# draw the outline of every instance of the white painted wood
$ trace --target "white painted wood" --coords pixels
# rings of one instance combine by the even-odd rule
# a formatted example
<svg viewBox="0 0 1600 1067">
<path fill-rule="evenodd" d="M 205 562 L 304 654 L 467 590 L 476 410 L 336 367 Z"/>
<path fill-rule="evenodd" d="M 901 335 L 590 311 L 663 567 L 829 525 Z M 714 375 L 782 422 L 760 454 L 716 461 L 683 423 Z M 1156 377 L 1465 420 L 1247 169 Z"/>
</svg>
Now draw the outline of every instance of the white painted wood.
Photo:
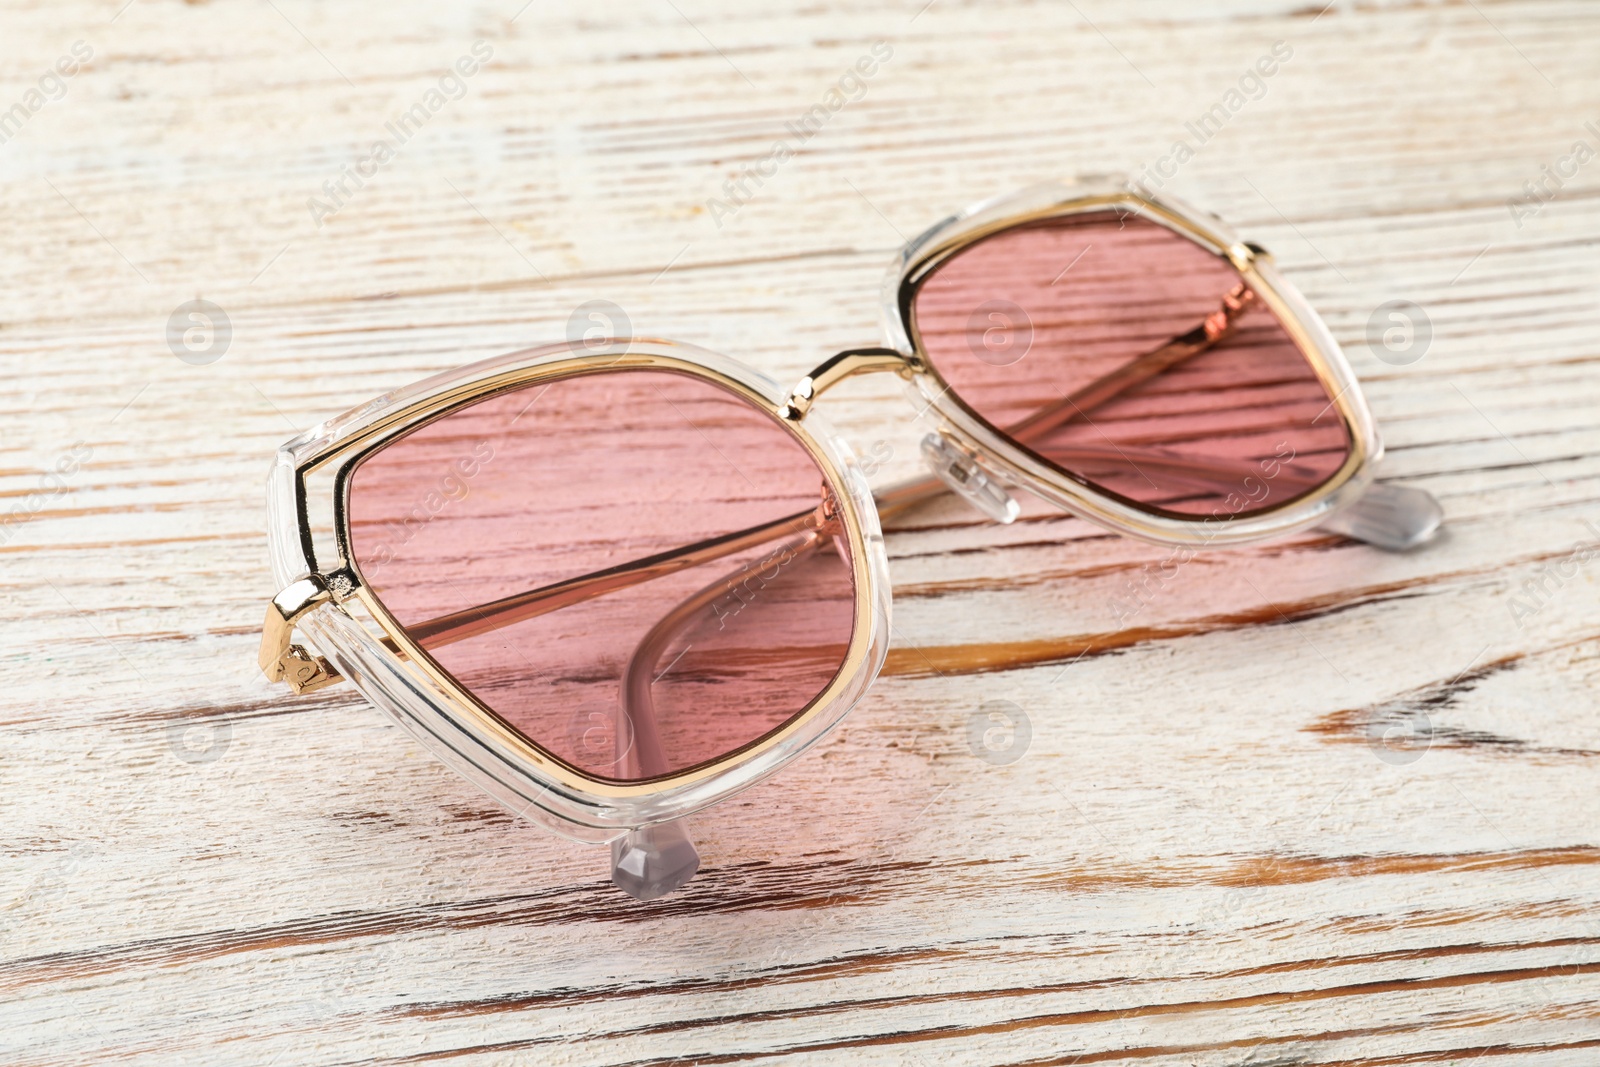
<svg viewBox="0 0 1600 1067">
<path fill-rule="evenodd" d="M 1600 525 L 1598 161 L 1518 227 L 1507 204 L 1600 122 L 1600 8 L 1573 0 L 1397 4 L 935 3 L 777 5 L 705 1 L 384 6 L 13 2 L 0 15 L 0 109 L 12 107 L 80 39 L 94 59 L 0 149 L 0 210 L 9 224 L 0 291 L 0 509 L 38 508 L 1 546 L 6 690 L 0 701 L 0 1045 L 6 1063 L 1047 1064 L 1591 1064 L 1600 1056 L 1600 704 L 1600 583 L 1587 563 L 1516 619 L 1511 605 Z M 837 735 L 776 780 L 694 821 L 706 869 L 683 893 L 647 907 L 607 886 L 602 855 L 501 815 L 344 686 L 299 699 L 267 686 L 253 667 L 268 578 L 261 485 L 273 446 L 323 416 L 434 370 L 563 334 L 577 304 L 606 298 L 625 308 L 637 332 L 690 339 L 794 378 L 834 350 L 875 339 L 878 282 L 897 243 L 965 202 L 1051 176 L 1151 165 L 1278 40 L 1294 54 L 1171 184 L 1270 247 L 1348 347 L 1390 445 L 1385 474 L 1439 495 L 1450 527 L 1439 545 L 1399 558 L 1316 534 L 1194 561 L 1119 635 L 1110 600 L 1161 553 L 1032 507 L 1015 527 L 995 528 L 950 504 L 892 535 L 897 644 L 886 675 Z M 305 205 L 481 38 L 494 58 L 320 230 Z M 865 89 L 719 227 L 709 204 L 881 38 L 894 49 Z M 827 396 L 829 414 L 894 479 L 915 468 L 917 431 L 894 384 L 867 378 Z M 199 296 L 225 307 L 235 334 L 211 366 L 180 363 L 163 339 L 169 314 Z M 1382 301 L 1419 303 L 1435 329 L 1424 359 L 1391 367 L 1367 349 L 1367 319 Z M 1012 701 L 1032 722 L 1032 746 L 1008 767 L 972 756 L 968 721 L 992 701 Z M 1368 735 L 1425 721 L 1432 737 L 1380 760 Z M 77 455 L 63 490 L 34 496 L 44 470 Z"/>
</svg>

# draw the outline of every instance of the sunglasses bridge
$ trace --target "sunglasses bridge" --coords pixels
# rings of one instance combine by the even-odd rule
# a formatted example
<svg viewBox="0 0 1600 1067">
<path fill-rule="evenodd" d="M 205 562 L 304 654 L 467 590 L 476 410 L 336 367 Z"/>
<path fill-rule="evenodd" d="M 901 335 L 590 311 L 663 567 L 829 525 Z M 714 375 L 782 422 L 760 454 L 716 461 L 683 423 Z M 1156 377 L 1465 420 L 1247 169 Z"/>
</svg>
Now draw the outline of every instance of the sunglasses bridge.
<svg viewBox="0 0 1600 1067">
<path fill-rule="evenodd" d="M 843 351 L 831 357 L 815 368 L 799 381 L 779 410 L 780 416 L 791 421 L 802 421 L 820 395 L 843 380 L 860 374 L 893 371 L 908 380 L 925 367 L 920 359 L 889 348 L 870 347 Z"/>
</svg>

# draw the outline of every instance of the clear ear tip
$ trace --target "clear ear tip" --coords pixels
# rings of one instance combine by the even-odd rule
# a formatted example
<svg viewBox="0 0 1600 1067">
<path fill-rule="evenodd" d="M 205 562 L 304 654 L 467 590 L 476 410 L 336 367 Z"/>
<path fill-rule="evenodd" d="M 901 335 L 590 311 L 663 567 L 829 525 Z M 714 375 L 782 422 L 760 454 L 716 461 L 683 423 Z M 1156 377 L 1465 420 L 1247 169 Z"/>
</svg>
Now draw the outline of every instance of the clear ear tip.
<svg viewBox="0 0 1600 1067">
<path fill-rule="evenodd" d="M 632 831 L 612 843 L 612 881 L 621 890 L 638 900 L 647 901 L 667 895 L 688 882 L 698 870 L 700 857 L 680 820 Z"/>
<path fill-rule="evenodd" d="M 1321 529 L 1339 533 L 1389 551 L 1405 551 L 1422 545 L 1433 539 L 1442 525 L 1443 512 L 1437 501 L 1425 491 L 1376 482 L 1354 503 L 1343 509 L 1321 525 Z"/>
</svg>

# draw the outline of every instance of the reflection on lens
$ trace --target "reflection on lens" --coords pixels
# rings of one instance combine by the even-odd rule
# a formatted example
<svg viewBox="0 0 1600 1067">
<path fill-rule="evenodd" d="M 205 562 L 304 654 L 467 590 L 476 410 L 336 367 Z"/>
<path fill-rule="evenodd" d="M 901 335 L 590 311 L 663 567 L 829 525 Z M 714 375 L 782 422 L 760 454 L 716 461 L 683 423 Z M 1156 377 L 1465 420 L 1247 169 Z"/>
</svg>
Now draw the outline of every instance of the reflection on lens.
<svg viewBox="0 0 1600 1067">
<path fill-rule="evenodd" d="M 1058 470 L 1149 509 L 1191 518 L 1247 515 L 1287 503 L 1327 481 L 1344 463 L 1351 447 L 1348 432 L 1331 398 L 1284 327 L 1227 261 L 1153 221 L 1108 210 L 1004 230 L 956 254 L 924 279 L 913 301 L 913 324 L 933 365 L 968 409 Z M 1021 346 L 1017 323 L 1027 323 L 1026 347 Z"/>
<path fill-rule="evenodd" d="M 370 591 L 435 661 L 530 742 L 592 777 L 635 781 L 675 773 L 722 757 L 784 726 L 826 689 L 844 662 L 853 631 L 856 586 L 832 486 L 803 444 L 772 415 L 711 381 L 674 371 L 630 368 L 572 376 L 488 398 L 416 430 L 363 460 L 350 479 L 349 516 L 355 561 Z"/>
</svg>

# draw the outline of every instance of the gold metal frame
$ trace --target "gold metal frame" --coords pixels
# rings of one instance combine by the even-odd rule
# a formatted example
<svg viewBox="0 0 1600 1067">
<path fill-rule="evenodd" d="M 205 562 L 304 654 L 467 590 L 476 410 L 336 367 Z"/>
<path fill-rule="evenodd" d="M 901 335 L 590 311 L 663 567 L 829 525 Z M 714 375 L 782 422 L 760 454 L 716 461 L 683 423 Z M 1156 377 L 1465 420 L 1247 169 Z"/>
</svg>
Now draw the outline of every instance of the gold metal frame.
<svg viewBox="0 0 1600 1067">
<path fill-rule="evenodd" d="M 777 401 L 745 381 L 695 359 L 641 350 L 665 346 L 643 339 L 599 350 L 573 345 L 569 356 L 482 374 L 383 411 L 332 445 L 297 464 L 294 474 L 303 546 L 313 573 L 287 586 L 268 606 L 259 661 L 270 681 L 285 680 L 302 693 L 338 681 L 341 676 L 325 658 L 312 656 L 291 640 L 295 624 L 320 605 L 358 603 L 383 631 L 383 644 L 475 717 L 470 726 L 562 786 L 594 798 L 623 799 L 666 793 L 720 776 L 800 734 L 837 701 L 863 671 L 877 672 L 882 650 L 875 655 L 873 601 L 880 579 L 872 567 L 867 531 L 877 532 L 876 516 L 866 519 L 834 452 L 805 427 L 786 401 Z M 853 632 L 843 665 L 825 690 L 782 726 L 720 759 L 665 776 L 629 783 L 592 776 L 564 762 L 516 731 L 432 658 L 374 595 L 351 551 L 348 511 L 351 476 L 365 459 L 409 433 L 471 405 L 499 394 L 574 376 L 634 369 L 664 370 L 707 381 L 755 406 L 803 445 L 832 486 L 843 530 L 849 540 L 856 594 Z M 314 473 L 334 476 L 334 534 L 338 558 L 329 566 L 318 567 L 306 509 L 307 481 Z"/>
<path fill-rule="evenodd" d="M 549 346 L 475 364 L 380 398 L 283 446 L 272 484 L 274 569 L 286 585 L 268 607 L 259 659 L 265 675 L 305 692 L 339 681 L 343 665 L 372 701 L 392 712 L 445 761 L 495 795 L 560 832 L 594 841 L 683 816 L 724 798 L 784 765 L 835 723 L 871 683 L 887 651 L 888 583 L 879 519 L 944 491 L 934 480 L 898 486 L 873 498 L 847 450 L 812 407 L 826 390 L 855 374 L 893 371 L 912 382 L 941 421 L 940 431 L 1001 479 L 1110 529 L 1157 543 L 1202 546 L 1256 540 L 1315 525 L 1359 497 L 1383 449 L 1353 373 L 1326 326 L 1258 245 L 1245 243 L 1213 216 L 1111 180 L 1073 187 L 1047 186 L 984 204 L 945 220 L 908 244 L 890 272 L 883 295 L 886 347 L 850 349 L 825 361 L 786 392 L 756 371 L 705 350 L 648 340 Z M 824 692 L 780 728 L 717 760 L 654 779 L 626 782 L 591 776 L 551 755 L 512 728 L 432 658 L 373 594 L 350 551 L 349 480 L 364 459 L 412 431 L 488 397 L 565 377 L 631 368 L 666 370 L 710 382 L 766 412 L 804 446 L 826 476 L 850 545 L 856 589 L 854 628 L 844 665 Z M 1017 226 L 1107 209 L 1125 211 L 1163 225 L 1228 261 L 1303 351 L 1347 429 L 1351 450 L 1339 470 L 1319 487 L 1259 512 L 1217 519 L 1180 517 L 1115 496 L 1043 463 L 1013 437 L 987 423 L 953 393 L 925 351 L 912 311 L 918 288 L 942 263 L 991 235 Z M 310 477 L 332 475 L 333 561 L 319 567 L 308 509 Z M 321 656 L 293 642 L 296 626 L 315 630 Z M 383 633 L 376 639 L 348 610 L 358 605 Z M 391 692 L 400 688 L 422 702 L 426 715 Z M 534 590 L 508 600 L 556 596 L 551 590 Z M 320 647 L 343 634 L 343 650 Z"/>
<path fill-rule="evenodd" d="M 1260 246 L 1243 241 L 1220 220 L 1171 198 L 1152 196 L 1108 178 L 1076 186 L 1045 186 L 977 206 L 968 212 L 945 220 L 909 243 L 890 272 L 884 295 L 885 326 L 891 348 L 902 354 L 922 395 L 941 418 L 942 429 L 976 454 L 976 462 L 1062 508 L 1114 531 L 1156 543 L 1199 547 L 1253 541 L 1313 526 L 1363 493 L 1382 454 L 1382 444 L 1351 367 L 1325 325 L 1295 289 L 1277 273 L 1271 255 Z M 1265 510 L 1223 519 L 1180 517 L 1124 499 L 1046 465 L 968 407 L 943 379 L 921 340 L 912 309 L 918 289 L 940 265 L 986 238 L 1017 227 L 1080 214 L 1118 210 L 1153 221 L 1198 244 L 1229 263 L 1275 315 L 1309 362 L 1345 426 L 1351 449 L 1340 469 L 1317 487 Z"/>
</svg>

